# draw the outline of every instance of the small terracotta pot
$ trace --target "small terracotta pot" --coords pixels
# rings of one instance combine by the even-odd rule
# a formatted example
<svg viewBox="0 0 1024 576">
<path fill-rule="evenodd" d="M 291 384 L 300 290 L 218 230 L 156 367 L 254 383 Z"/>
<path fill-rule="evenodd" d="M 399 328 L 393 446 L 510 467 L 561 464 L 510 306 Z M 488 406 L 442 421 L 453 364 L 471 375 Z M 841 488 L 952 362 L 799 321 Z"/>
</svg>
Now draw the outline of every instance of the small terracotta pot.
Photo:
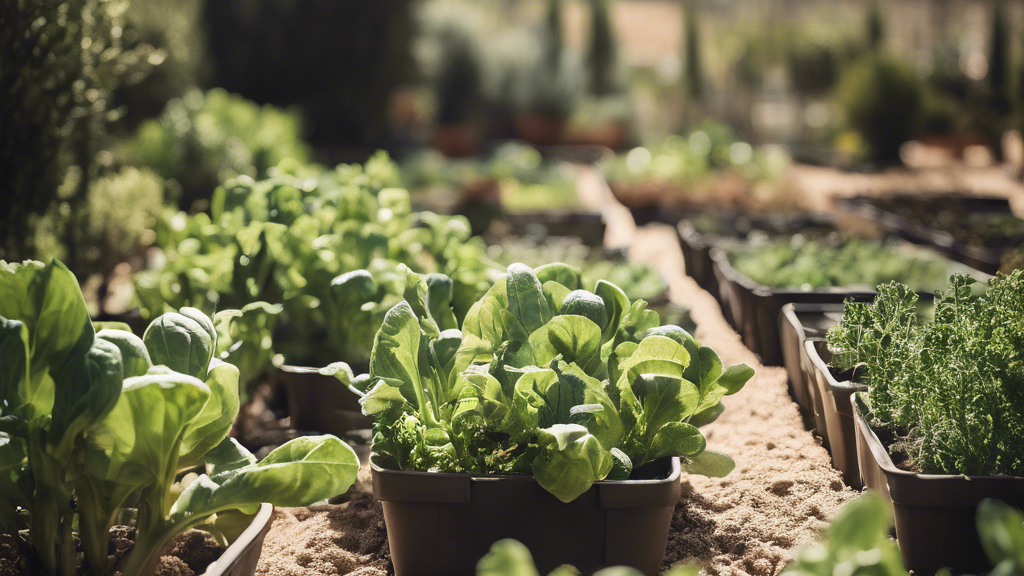
<svg viewBox="0 0 1024 576">
<path fill-rule="evenodd" d="M 516 131 L 520 139 L 537 146 L 548 146 L 561 144 L 567 125 L 567 121 L 564 117 L 544 114 L 524 112 L 516 115 L 514 120 Z"/>
<path fill-rule="evenodd" d="M 439 125 L 434 128 L 433 137 L 433 144 L 436 149 L 446 156 L 455 158 L 471 156 L 477 152 L 480 139 L 477 128 L 470 124 L 455 124 L 453 125 Z"/>
</svg>

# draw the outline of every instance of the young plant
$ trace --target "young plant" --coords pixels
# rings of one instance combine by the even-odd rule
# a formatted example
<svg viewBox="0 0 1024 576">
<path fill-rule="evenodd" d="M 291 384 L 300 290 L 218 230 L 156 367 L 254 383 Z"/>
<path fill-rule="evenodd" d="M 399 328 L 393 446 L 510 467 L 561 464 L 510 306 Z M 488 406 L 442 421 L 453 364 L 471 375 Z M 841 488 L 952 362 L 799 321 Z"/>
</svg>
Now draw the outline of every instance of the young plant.
<svg viewBox="0 0 1024 576">
<path fill-rule="evenodd" d="M 235 365 L 240 373 L 239 380 L 241 384 L 239 391 L 242 403 L 246 402 L 252 387 L 259 377 L 265 375 L 272 367 L 275 354 L 273 346 L 273 335 L 282 307 L 264 302 L 254 302 L 244 306 L 239 310 L 233 309 L 221 311 L 214 315 L 214 323 L 217 334 L 217 342 L 216 357 L 225 362 Z"/>
<path fill-rule="evenodd" d="M 984 293 L 975 294 L 973 279 L 958 274 L 950 277 L 948 290 L 937 294 L 933 321 L 920 322 L 915 312 L 916 293 L 899 284 L 882 285 L 873 303 L 846 302 L 842 321 L 828 331 L 828 344 L 834 354 L 833 363 L 841 369 L 855 369 L 857 378 L 869 385 L 869 408 L 873 425 L 891 430 L 923 473 L 1024 476 L 1024 456 L 1021 452 L 1019 439 L 1024 436 L 1024 340 L 1019 327 L 1024 324 L 1024 270 L 990 280 Z"/>
<path fill-rule="evenodd" d="M 396 469 L 485 474 L 533 473 L 540 485 L 566 503 L 573 500 L 598 480 L 645 477 L 659 472 L 657 461 L 674 456 L 682 457 L 689 472 L 724 477 L 735 465 L 727 455 L 705 450 L 707 442 L 697 427 L 715 420 L 723 410 L 720 399 L 741 389 L 754 371 L 743 364 L 725 369 L 717 354 L 677 326 L 660 326 L 659 317 L 641 300 L 631 303 L 618 287 L 600 280 L 592 292 L 580 289 L 580 271 L 564 264 L 550 264 L 534 269 L 515 263 L 469 311 L 460 329 L 448 328 L 455 319 L 437 284 L 408 272 L 405 299 L 388 312 L 374 342 L 369 377 L 355 386 L 362 394 L 363 413 L 375 418 L 374 448 L 379 464 Z"/>
<path fill-rule="evenodd" d="M 359 464 L 353 451 L 334 436 L 302 437 L 283 445 L 260 462 L 227 436 L 239 410 L 238 368 L 213 358 L 218 336 L 211 319 L 193 308 L 163 315 L 150 325 L 142 338 L 114 326 L 96 332 L 75 278 L 61 262 L 10 264 L 0 261 L 0 512 L 0 531 L 26 540 L 46 575 L 77 573 L 76 532 L 82 548 L 88 574 L 151 575 L 164 547 L 173 536 L 187 528 L 202 527 L 224 536 L 210 521 L 239 512 L 252 514 L 262 502 L 298 507 L 345 491 L 354 481 Z M 128 508 L 136 509 L 137 540 L 131 552 L 115 565 L 108 565 L 109 531 L 116 517 Z M 189 470 L 202 473 L 187 486 L 178 479 Z"/>
</svg>

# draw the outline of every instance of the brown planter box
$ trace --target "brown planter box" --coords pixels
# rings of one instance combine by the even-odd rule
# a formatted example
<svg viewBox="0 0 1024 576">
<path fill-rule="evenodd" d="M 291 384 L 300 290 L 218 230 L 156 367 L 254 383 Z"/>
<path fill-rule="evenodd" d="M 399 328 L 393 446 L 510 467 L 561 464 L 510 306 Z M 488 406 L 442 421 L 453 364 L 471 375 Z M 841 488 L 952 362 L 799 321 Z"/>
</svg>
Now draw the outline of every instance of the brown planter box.
<svg viewBox="0 0 1024 576">
<path fill-rule="evenodd" d="M 1019 508 L 1024 507 L 1024 478 L 1004 476 L 976 476 L 921 474 L 901 470 L 894 465 L 885 447 L 871 429 L 855 402 L 858 459 L 866 485 L 886 497 L 893 505 L 897 540 L 907 569 L 917 574 L 935 574 L 940 568 L 948 567 L 956 574 L 970 573 L 979 574 L 993 569 L 983 551 L 977 533 L 975 516 L 978 504 L 985 498 L 996 498 Z"/>
<path fill-rule="evenodd" d="M 843 304 L 789 304 L 783 306 L 779 319 L 780 341 L 784 362 L 792 389 L 793 397 L 803 411 L 810 413 L 812 409 L 808 392 L 809 379 L 805 377 L 805 366 L 809 366 L 803 342 L 809 338 L 823 338 L 829 327 L 837 323 L 843 312 Z"/>
<path fill-rule="evenodd" d="M 819 434 L 828 437 L 828 444 L 834 467 L 840 471 L 846 484 L 855 489 L 861 489 L 863 485 L 858 458 L 853 404 L 852 397 L 857 392 L 868 391 L 868 386 L 837 378 L 826 363 L 826 359 L 831 359 L 831 355 L 824 340 L 806 340 L 804 347 L 813 371 L 808 373 L 808 384 L 816 387 L 822 405 L 825 430 L 819 429 Z"/>
<path fill-rule="evenodd" d="M 233 543 L 229 545 L 218 559 L 208 566 L 203 576 L 254 576 L 265 538 L 273 523 L 273 506 L 268 503 L 263 503 L 252 522 Z"/>
<path fill-rule="evenodd" d="M 660 573 L 674 508 L 680 497 L 680 462 L 674 457 L 665 467 L 665 479 L 599 482 L 571 503 L 564 503 L 546 491 L 530 475 L 482 476 L 387 470 L 370 461 L 374 496 L 382 502 L 395 576 L 473 576 L 476 564 L 495 541 L 505 538 L 517 539 L 529 548 L 541 573 L 546 573 L 563 564 L 573 564 L 585 575 L 611 565 L 630 566 L 650 576 Z"/>
<path fill-rule="evenodd" d="M 372 419 L 363 415 L 358 396 L 333 377 L 320 374 L 316 368 L 285 365 L 279 367 L 274 380 L 285 388 L 291 427 L 297 430 L 325 433 L 344 438 L 349 431 L 372 428 Z M 358 374 L 357 367 L 352 368 Z"/>
</svg>

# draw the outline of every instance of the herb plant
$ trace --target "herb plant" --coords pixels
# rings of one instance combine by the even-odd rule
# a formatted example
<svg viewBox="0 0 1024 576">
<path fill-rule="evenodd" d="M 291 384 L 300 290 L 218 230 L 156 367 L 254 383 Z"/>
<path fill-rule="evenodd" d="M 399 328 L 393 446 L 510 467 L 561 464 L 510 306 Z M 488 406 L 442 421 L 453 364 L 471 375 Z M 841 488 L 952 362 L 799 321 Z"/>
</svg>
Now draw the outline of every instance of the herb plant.
<svg viewBox="0 0 1024 576">
<path fill-rule="evenodd" d="M 151 323 L 142 338 L 116 327 L 95 330 L 75 277 L 60 262 L 10 264 L 0 261 L 0 514 L 0 531 L 25 540 L 46 575 L 77 573 L 76 534 L 80 541 L 88 574 L 152 575 L 164 547 L 175 534 L 194 526 L 211 532 L 224 543 L 228 533 L 218 521 L 240 513 L 253 514 L 263 501 L 283 506 L 302 506 L 345 491 L 354 482 L 359 463 L 352 449 L 333 436 L 303 437 L 283 445 L 259 462 L 228 435 L 239 409 L 237 367 L 214 359 L 217 336 L 213 321 L 195 308 L 164 314 Z M 133 550 L 115 565 L 108 565 L 109 531 L 116 518 L 127 509 L 135 510 L 136 541 Z"/>
<path fill-rule="evenodd" d="M 374 342 L 369 377 L 352 387 L 361 393 L 364 414 L 374 417 L 374 449 L 379 464 L 393 469 L 486 474 L 532 473 L 540 485 L 564 502 L 570 502 L 599 480 L 644 477 L 658 472 L 657 460 L 679 455 L 690 472 L 724 477 L 735 465 L 727 455 L 705 450 L 707 443 L 698 428 L 722 414 L 721 397 L 739 391 L 754 372 L 744 364 L 725 368 L 717 354 L 677 326 L 660 326 L 659 318 L 641 299 L 632 303 L 618 287 L 600 280 L 591 292 L 581 289 L 579 270 L 563 264 L 550 264 L 534 269 L 515 263 L 469 311 L 460 330 L 452 327 L 452 310 L 425 279 L 409 273 L 403 300 L 388 312 Z"/>
<path fill-rule="evenodd" d="M 933 321 L 923 323 L 915 313 L 916 293 L 897 283 L 882 285 L 873 303 L 846 302 L 842 321 L 829 330 L 827 339 L 835 367 L 854 370 L 855 377 L 870 386 L 867 400 L 873 425 L 892 431 L 897 437 L 896 447 L 906 451 L 912 462 L 924 473 L 1024 476 L 1024 454 L 1020 449 L 1020 438 L 1024 436 L 1024 339 L 1019 328 L 1024 324 L 1024 270 L 992 279 L 983 294 L 973 292 L 974 280 L 962 275 L 951 276 L 948 289 L 937 295 Z"/>
</svg>

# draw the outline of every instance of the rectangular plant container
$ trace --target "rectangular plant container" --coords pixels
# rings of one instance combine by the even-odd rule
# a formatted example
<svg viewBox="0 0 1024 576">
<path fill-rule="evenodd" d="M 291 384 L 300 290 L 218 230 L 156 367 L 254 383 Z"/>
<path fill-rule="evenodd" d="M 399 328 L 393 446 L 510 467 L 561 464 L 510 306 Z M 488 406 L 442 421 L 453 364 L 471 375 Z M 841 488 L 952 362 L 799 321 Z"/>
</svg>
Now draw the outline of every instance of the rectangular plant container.
<svg viewBox="0 0 1024 576">
<path fill-rule="evenodd" d="M 824 337 L 827 329 L 838 322 L 842 315 L 843 304 L 790 304 L 783 306 L 779 321 L 780 341 L 784 362 L 791 385 L 794 398 L 803 411 L 812 412 L 807 389 L 808 382 L 804 375 L 804 342 L 807 338 Z"/>
<path fill-rule="evenodd" d="M 705 212 L 686 211 L 677 213 L 677 229 L 680 239 L 687 274 L 693 278 L 698 284 L 722 302 L 719 285 L 715 277 L 711 255 L 712 248 L 723 238 L 745 239 L 751 232 L 758 230 L 773 234 L 790 234 L 798 232 L 816 231 L 827 232 L 835 229 L 830 217 L 823 214 L 771 214 L 751 216 L 729 211 L 723 211 L 712 214 Z M 708 233 L 705 226 L 699 224 L 702 219 L 717 231 Z"/>
<path fill-rule="evenodd" d="M 664 478 L 651 480 L 601 481 L 573 501 L 565 504 L 541 487 L 531 475 L 486 476 L 386 470 L 371 461 L 372 483 L 375 497 L 382 501 L 390 549 L 396 576 L 473 576 L 476 564 L 495 541 L 505 538 L 517 539 L 529 548 L 541 573 L 546 573 L 563 564 L 573 564 L 585 575 L 611 565 L 630 566 L 650 576 L 658 574 L 662 564 L 674 508 L 680 497 L 680 464 L 677 457 L 665 464 Z"/>
<path fill-rule="evenodd" d="M 840 471 L 846 484 L 855 489 L 861 489 L 863 485 L 857 453 L 854 413 L 852 398 L 855 393 L 869 390 L 866 385 L 855 383 L 835 373 L 826 363 L 832 358 L 825 341 L 820 339 L 810 339 L 803 344 L 812 369 L 808 375 L 808 384 L 817 388 L 818 395 L 821 401 L 826 429 L 817 431 L 828 438 L 828 445 L 834 467 Z"/>
<path fill-rule="evenodd" d="M 349 431 L 372 428 L 372 419 L 363 415 L 358 396 L 334 377 L 321 374 L 317 368 L 285 365 L 279 367 L 275 376 L 276 382 L 285 388 L 290 419 L 292 428 L 302 431 L 312 431 L 331 434 L 343 439 Z"/>
<path fill-rule="evenodd" d="M 265 539 L 273 523 L 273 504 L 263 503 L 250 524 L 224 551 L 219 558 L 208 566 L 202 576 L 254 576 Z"/>
<path fill-rule="evenodd" d="M 981 198 L 973 196 L 950 194 L 933 194 L 929 195 L 899 196 L 882 198 L 868 197 L 857 197 L 838 200 L 841 209 L 876 222 L 889 234 L 896 235 L 912 242 L 929 246 L 955 260 L 989 274 L 997 273 L 1003 253 L 1024 243 L 1023 222 L 1014 217 L 1007 198 Z M 964 222 L 966 215 L 1002 218 L 1019 224 L 1018 230 L 1002 236 L 997 234 L 987 241 L 979 239 L 972 241 L 956 234 L 956 226 Z M 944 228 L 938 223 L 944 218 L 954 225 Z M 923 217 L 914 217 L 915 212 Z M 930 224 L 926 219 L 934 219 Z"/>
<path fill-rule="evenodd" d="M 906 568 L 917 574 L 934 574 L 941 568 L 950 568 L 954 574 L 980 574 L 993 569 L 983 551 L 977 534 L 975 517 L 977 505 L 985 498 L 995 498 L 1018 508 L 1024 508 L 1024 478 L 1004 476 L 975 476 L 922 474 L 905 471 L 896 467 L 886 449 L 869 425 L 855 401 L 858 459 L 867 487 L 879 492 L 893 504 L 897 539 Z"/>
<path fill-rule="evenodd" d="M 584 245 L 594 247 L 603 245 L 606 227 L 602 214 L 596 212 L 576 211 L 550 211 L 548 212 L 514 213 L 505 213 L 504 218 L 516 235 L 549 236 L 569 236 L 578 237 Z"/>
<path fill-rule="evenodd" d="M 761 357 L 762 363 L 768 366 L 782 366 L 784 361 L 779 332 L 779 320 L 782 309 L 786 304 L 840 304 L 850 297 L 861 302 L 869 300 L 875 295 L 874 291 L 836 287 L 822 288 L 805 291 L 791 288 L 777 289 L 761 285 L 735 269 L 731 264 L 725 251 L 719 247 L 714 247 L 711 252 L 715 273 L 723 303 L 723 309 L 729 308 L 728 318 L 741 335 L 746 346 Z"/>
</svg>

